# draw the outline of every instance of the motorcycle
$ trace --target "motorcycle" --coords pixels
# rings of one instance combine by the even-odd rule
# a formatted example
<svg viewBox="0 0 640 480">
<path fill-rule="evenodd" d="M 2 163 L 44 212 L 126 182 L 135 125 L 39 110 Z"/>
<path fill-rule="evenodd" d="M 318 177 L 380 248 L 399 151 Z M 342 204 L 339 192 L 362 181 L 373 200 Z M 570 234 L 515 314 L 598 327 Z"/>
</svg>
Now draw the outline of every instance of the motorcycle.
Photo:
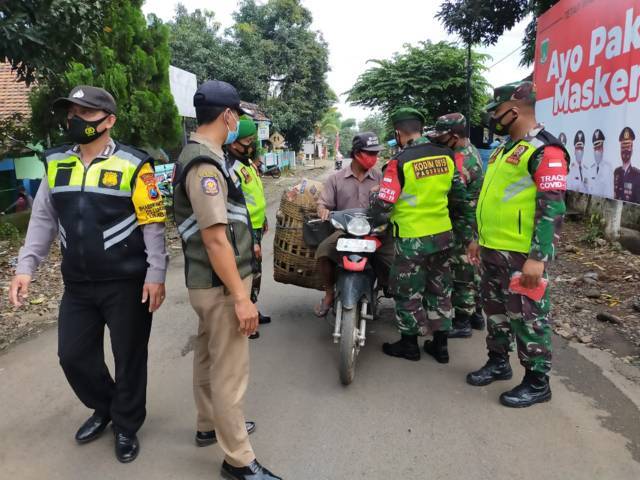
<svg viewBox="0 0 640 480">
<path fill-rule="evenodd" d="M 356 361 L 361 348 L 365 346 L 367 321 L 373 321 L 377 309 L 379 289 L 373 263 L 375 253 L 382 245 L 380 238 L 386 230 L 388 223 L 376 225 L 365 209 L 352 209 L 331 213 L 330 221 L 335 229 L 343 231 L 345 235 L 339 238 L 337 245 L 338 260 L 336 280 L 335 321 L 333 336 L 334 343 L 339 344 L 339 373 L 341 382 L 348 386 L 354 379 Z"/>
</svg>

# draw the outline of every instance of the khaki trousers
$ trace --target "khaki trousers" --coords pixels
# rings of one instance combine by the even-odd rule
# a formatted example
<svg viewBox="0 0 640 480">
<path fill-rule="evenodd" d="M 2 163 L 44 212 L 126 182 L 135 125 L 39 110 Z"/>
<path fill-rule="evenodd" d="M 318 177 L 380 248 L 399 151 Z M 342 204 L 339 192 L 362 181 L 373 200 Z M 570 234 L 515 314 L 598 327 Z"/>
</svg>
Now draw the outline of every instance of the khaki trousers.
<svg viewBox="0 0 640 480">
<path fill-rule="evenodd" d="M 243 411 L 243 402 L 249 379 L 249 350 L 248 337 L 242 335 L 238 330 L 239 324 L 236 316 L 232 297 L 226 293 L 224 287 L 206 289 L 189 289 L 190 303 L 200 319 L 194 353 L 193 387 L 197 413 L 197 431 L 215 431 L 218 441 L 225 454 L 226 461 L 236 467 L 247 466 L 256 458 L 248 438 Z M 252 277 L 243 279 L 248 294 L 251 289 Z"/>
</svg>

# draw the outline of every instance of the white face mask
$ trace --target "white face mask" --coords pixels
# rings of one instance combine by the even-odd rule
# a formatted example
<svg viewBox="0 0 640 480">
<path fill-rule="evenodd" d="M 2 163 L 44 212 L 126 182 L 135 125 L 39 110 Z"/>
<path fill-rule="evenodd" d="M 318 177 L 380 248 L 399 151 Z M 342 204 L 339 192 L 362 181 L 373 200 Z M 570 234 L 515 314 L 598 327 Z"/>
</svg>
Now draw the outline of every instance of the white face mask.
<svg viewBox="0 0 640 480">
<path fill-rule="evenodd" d="M 595 162 L 599 165 L 602 161 L 603 157 L 603 151 L 601 150 L 595 150 L 594 153 Z"/>
<path fill-rule="evenodd" d="M 581 164 L 583 159 L 584 151 L 585 150 L 579 149 L 577 150 L 575 150 L 575 158 L 578 163 Z"/>
</svg>

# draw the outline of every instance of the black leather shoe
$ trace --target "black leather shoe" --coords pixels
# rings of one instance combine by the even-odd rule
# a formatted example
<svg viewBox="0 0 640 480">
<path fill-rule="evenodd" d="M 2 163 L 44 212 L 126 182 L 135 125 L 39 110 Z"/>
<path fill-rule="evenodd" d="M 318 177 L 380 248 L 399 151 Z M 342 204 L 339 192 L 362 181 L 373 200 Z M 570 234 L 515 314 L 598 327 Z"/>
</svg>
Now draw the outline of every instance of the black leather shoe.
<svg viewBox="0 0 640 480">
<path fill-rule="evenodd" d="M 195 442 L 198 447 L 205 447 L 217 443 L 217 439 L 215 431 L 209 431 L 203 432 L 198 430 L 195 437 Z M 255 432 L 256 428 L 256 423 L 252 421 L 245 421 L 248 435 L 250 435 Z"/>
<path fill-rule="evenodd" d="M 249 338 L 250 339 L 256 339 L 260 338 L 260 333 L 261 332 L 257 331 L 256 332 L 250 335 Z"/>
<path fill-rule="evenodd" d="M 116 458 L 122 463 L 128 463 L 134 461 L 138 456 L 140 448 L 139 442 L 136 435 L 127 435 L 123 433 L 115 432 L 115 450 Z"/>
<path fill-rule="evenodd" d="M 483 367 L 476 371 L 469 373 L 466 378 L 467 383 L 474 386 L 483 386 L 488 385 L 497 380 L 508 380 L 512 378 L 512 370 L 509 361 L 508 355 L 504 355 L 493 353 L 489 353 L 489 359 Z"/>
<path fill-rule="evenodd" d="M 425 352 L 435 358 L 437 362 L 445 364 L 449 363 L 448 342 L 448 332 L 444 331 L 436 331 L 434 333 L 433 340 L 425 340 L 424 347 Z"/>
<path fill-rule="evenodd" d="M 275 475 L 265 468 L 255 459 L 251 464 L 245 467 L 236 467 L 232 466 L 225 461 L 223 462 L 221 472 L 222 477 L 228 480 L 282 480 L 282 478 Z"/>
<path fill-rule="evenodd" d="M 481 309 L 478 309 L 471 317 L 470 321 L 471 327 L 472 329 L 479 330 L 484 330 L 485 326 L 485 322 L 483 314 Z"/>
<path fill-rule="evenodd" d="M 521 384 L 509 391 L 504 393 L 500 396 L 500 401 L 502 405 L 513 408 L 523 408 L 531 406 L 537 403 L 542 403 L 551 400 L 552 394 L 549 383 L 548 375 L 527 371 Z"/>
<path fill-rule="evenodd" d="M 393 343 L 384 343 L 382 348 L 384 353 L 390 356 L 407 359 L 407 360 L 416 361 L 420 360 L 421 355 L 417 340 L 417 335 L 402 335 L 400 341 Z"/>
<path fill-rule="evenodd" d="M 110 418 L 95 413 L 80 427 L 75 436 L 77 443 L 82 444 L 88 443 L 98 438 L 104 431 L 110 422 Z"/>
<path fill-rule="evenodd" d="M 468 338 L 472 336 L 471 319 L 470 315 L 462 314 L 456 314 L 454 319 L 452 329 L 448 333 L 448 338 Z"/>
<path fill-rule="evenodd" d="M 270 316 L 266 316 L 259 312 L 259 324 L 267 324 L 271 323 L 271 318 Z"/>
</svg>

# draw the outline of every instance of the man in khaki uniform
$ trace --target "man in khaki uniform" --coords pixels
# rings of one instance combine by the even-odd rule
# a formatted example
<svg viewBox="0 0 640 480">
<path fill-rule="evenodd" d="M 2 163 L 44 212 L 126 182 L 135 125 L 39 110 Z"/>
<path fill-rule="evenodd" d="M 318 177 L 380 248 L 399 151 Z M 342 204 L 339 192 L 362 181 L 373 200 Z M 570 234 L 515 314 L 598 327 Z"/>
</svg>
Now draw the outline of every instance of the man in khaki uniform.
<svg viewBox="0 0 640 480">
<path fill-rule="evenodd" d="M 174 182 L 174 210 L 185 258 L 185 276 L 191 304 L 200 319 L 194 354 L 194 395 L 198 412 L 196 441 L 200 446 L 218 442 L 225 453 L 221 474 L 226 479 L 274 480 L 278 478 L 258 463 L 248 438 L 247 427 L 254 428 L 253 424 L 246 425 L 243 413 L 243 401 L 248 383 L 249 369 L 248 336 L 257 331 L 258 313 L 250 298 L 250 293 L 255 263 L 251 225 L 239 181 L 224 159 L 222 145 L 234 142 L 238 136 L 240 100 L 234 87 L 225 82 L 209 81 L 199 87 L 194 97 L 198 127 L 179 157 Z"/>
</svg>

